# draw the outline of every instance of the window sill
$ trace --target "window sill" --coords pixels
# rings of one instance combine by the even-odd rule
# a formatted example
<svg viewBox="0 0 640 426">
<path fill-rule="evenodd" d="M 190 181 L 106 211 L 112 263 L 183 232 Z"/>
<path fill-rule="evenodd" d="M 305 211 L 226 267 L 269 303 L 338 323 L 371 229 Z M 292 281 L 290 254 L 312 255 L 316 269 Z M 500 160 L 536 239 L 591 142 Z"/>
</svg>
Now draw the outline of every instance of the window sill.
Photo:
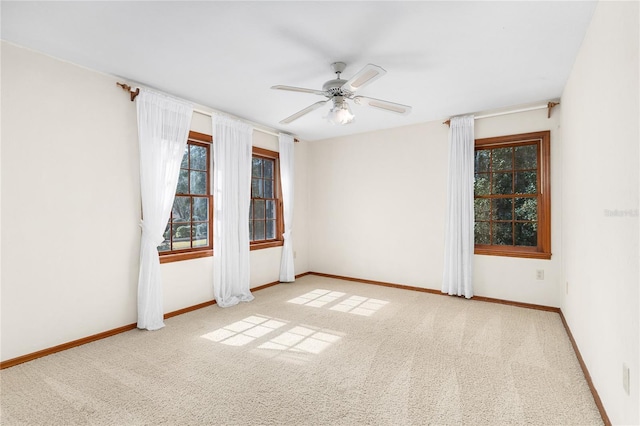
<svg viewBox="0 0 640 426">
<path fill-rule="evenodd" d="M 474 254 L 479 255 L 501 256 L 508 257 L 530 258 L 535 259 L 544 259 L 548 260 L 551 259 L 551 253 L 540 252 L 535 250 L 521 249 L 512 248 L 512 249 L 481 248 L 476 246 L 474 250 Z"/>
<path fill-rule="evenodd" d="M 255 243 L 251 243 L 250 245 L 250 249 L 251 251 L 281 246 L 285 243 L 281 240 L 272 240 L 274 241 L 270 241 Z"/>
<path fill-rule="evenodd" d="M 168 254 L 164 255 L 160 255 L 160 264 L 169 263 L 180 261 L 213 256 L 213 252 L 212 248 L 207 250 L 202 250 L 189 252 Z"/>
</svg>

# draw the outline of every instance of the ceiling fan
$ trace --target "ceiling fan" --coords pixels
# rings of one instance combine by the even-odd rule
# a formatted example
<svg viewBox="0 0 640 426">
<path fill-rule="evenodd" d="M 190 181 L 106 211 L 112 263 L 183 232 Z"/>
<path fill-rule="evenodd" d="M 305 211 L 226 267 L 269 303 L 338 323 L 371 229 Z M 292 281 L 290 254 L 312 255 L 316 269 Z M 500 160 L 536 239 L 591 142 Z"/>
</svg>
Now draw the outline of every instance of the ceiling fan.
<svg viewBox="0 0 640 426">
<path fill-rule="evenodd" d="M 410 106 L 363 96 L 355 95 L 356 91 L 383 76 L 386 72 L 383 68 L 372 64 L 368 64 L 348 80 L 344 80 L 339 77 L 346 67 L 344 62 L 335 62 L 330 65 L 337 77 L 324 83 L 321 90 L 317 90 L 280 85 L 271 86 L 271 89 L 308 93 L 324 96 L 328 99 L 313 104 L 279 122 L 282 124 L 288 124 L 301 117 L 321 107 L 329 101 L 333 101 L 333 106 L 329 112 L 327 119 L 334 124 L 350 124 L 355 117 L 348 104 L 347 99 L 353 100 L 356 104 L 363 104 L 367 106 L 403 115 L 409 114 L 411 110 Z"/>
</svg>

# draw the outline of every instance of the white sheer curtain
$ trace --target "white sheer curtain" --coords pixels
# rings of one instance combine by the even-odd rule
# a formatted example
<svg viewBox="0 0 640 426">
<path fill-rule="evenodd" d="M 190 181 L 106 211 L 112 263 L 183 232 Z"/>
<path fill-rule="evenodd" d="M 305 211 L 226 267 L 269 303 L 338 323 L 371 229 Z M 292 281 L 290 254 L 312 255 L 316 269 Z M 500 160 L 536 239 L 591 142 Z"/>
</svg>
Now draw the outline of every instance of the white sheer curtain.
<svg viewBox="0 0 640 426">
<path fill-rule="evenodd" d="M 184 153 L 190 127 L 193 108 L 192 104 L 146 89 L 142 89 L 136 99 L 140 158 L 140 177 L 143 219 L 141 223 L 142 230 L 140 254 L 140 264 L 138 286 L 138 318 L 137 327 L 141 329 L 156 330 L 164 327 L 163 316 L 163 299 L 159 257 L 157 248 L 164 240 L 163 234 L 170 215 L 175 195 L 181 161 Z"/>
<path fill-rule="evenodd" d="M 283 237 L 284 241 L 282 252 L 279 281 L 282 282 L 293 282 L 295 279 L 292 232 L 293 228 L 294 198 L 294 138 L 290 135 L 279 133 L 279 148 L 280 170 L 283 205 L 284 229 Z"/>
<path fill-rule="evenodd" d="M 449 136 L 449 155 L 447 216 L 445 232 L 445 250 L 442 292 L 469 298 L 473 296 L 472 274 L 473 270 L 474 232 L 474 119 L 472 115 L 451 118 Z"/>
<path fill-rule="evenodd" d="M 250 291 L 249 236 L 249 215 L 251 180 L 252 142 L 252 127 L 242 122 L 214 114 L 212 119 L 214 132 L 213 145 L 214 159 L 214 294 L 217 304 L 221 307 L 233 306 L 242 301 L 252 301 L 253 297 Z"/>
</svg>

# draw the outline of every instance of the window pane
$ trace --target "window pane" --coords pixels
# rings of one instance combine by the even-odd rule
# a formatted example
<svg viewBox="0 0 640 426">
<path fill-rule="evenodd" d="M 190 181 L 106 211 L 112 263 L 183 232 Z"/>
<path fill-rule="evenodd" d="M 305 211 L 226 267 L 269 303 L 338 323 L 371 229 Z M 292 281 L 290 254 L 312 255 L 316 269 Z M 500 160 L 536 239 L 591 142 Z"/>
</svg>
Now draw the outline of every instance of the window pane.
<svg viewBox="0 0 640 426">
<path fill-rule="evenodd" d="M 252 176 L 255 177 L 262 177 L 262 160 L 259 158 L 254 158 L 256 157 L 252 158 Z"/>
<path fill-rule="evenodd" d="M 180 167 L 186 169 L 190 166 L 188 164 L 189 156 L 189 146 L 191 146 L 187 144 L 182 158 L 181 165 Z"/>
<path fill-rule="evenodd" d="M 273 179 L 274 164 L 274 160 L 269 160 L 263 159 L 263 163 L 264 167 L 263 172 L 264 170 L 264 177 L 269 179 Z"/>
<path fill-rule="evenodd" d="M 475 173 L 484 172 L 489 172 L 490 160 L 490 150 L 475 150 Z"/>
<path fill-rule="evenodd" d="M 475 220 L 490 220 L 490 200 L 486 199 L 476 198 L 474 201 Z"/>
<path fill-rule="evenodd" d="M 537 246 L 537 222 L 525 222 L 523 223 L 515 223 L 515 245 L 520 246 Z"/>
<path fill-rule="evenodd" d="M 264 198 L 274 198 L 274 190 L 273 185 L 274 181 L 272 180 L 264 180 Z"/>
<path fill-rule="evenodd" d="M 275 209 L 275 201 L 268 200 L 267 202 L 266 200 L 266 218 L 269 219 L 274 219 L 276 218 Z"/>
<path fill-rule="evenodd" d="M 207 149 L 204 147 L 196 145 L 190 145 L 190 153 L 191 159 L 190 168 L 198 170 L 206 170 L 207 166 L 206 157 Z"/>
<path fill-rule="evenodd" d="M 187 222 L 191 221 L 191 197 L 185 196 L 176 196 L 174 202 L 172 213 L 172 218 L 173 222 Z"/>
<path fill-rule="evenodd" d="M 512 148 L 498 148 L 492 150 L 492 171 L 511 170 L 512 168 Z"/>
<path fill-rule="evenodd" d="M 535 194 L 537 191 L 537 173 L 534 171 L 529 171 L 525 172 L 515 172 L 515 193 L 528 194 Z"/>
<path fill-rule="evenodd" d="M 265 238 L 265 222 L 260 220 L 256 220 L 255 222 L 254 220 L 254 240 L 264 240 Z"/>
<path fill-rule="evenodd" d="M 277 229 L 278 211 L 277 213 L 278 204 L 276 182 L 277 168 L 276 170 L 277 160 L 269 158 L 261 158 L 257 152 L 252 159 L 251 205 L 250 203 L 249 227 L 250 239 L 254 242 L 262 242 L 279 238 Z"/>
<path fill-rule="evenodd" d="M 275 239 L 275 220 L 269 220 L 267 221 L 266 222 L 266 239 Z"/>
<path fill-rule="evenodd" d="M 170 224 L 168 223 L 163 234 L 164 240 L 158 248 L 158 252 L 166 251 L 170 250 Z"/>
<path fill-rule="evenodd" d="M 513 245 L 512 230 L 512 222 L 492 222 L 493 232 L 493 239 L 492 244 L 497 245 Z"/>
<path fill-rule="evenodd" d="M 188 178 L 189 180 L 188 170 L 181 169 L 180 172 L 177 187 L 176 193 L 181 194 L 185 194 L 189 193 L 189 187 Z"/>
<path fill-rule="evenodd" d="M 475 222 L 474 233 L 475 244 L 490 244 L 489 226 L 489 222 Z"/>
<path fill-rule="evenodd" d="M 193 221 L 208 221 L 209 215 L 209 199 L 201 197 L 193 197 Z"/>
<path fill-rule="evenodd" d="M 206 182 L 206 172 L 198 171 L 191 171 L 191 194 L 199 194 L 203 195 L 207 193 Z"/>
<path fill-rule="evenodd" d="M 209 241 L 208 223 L 196 223 L 194 225 L 195 229 L 195 233 L 193 243 L 193 247 L 202 247 L 208 245 Z"/>
<path fill-rule="evenodd" d="M 258 178 L 253 178 L 252 181 L 252 198 L 263 198 L 263 180 Z"/>
<path fill-rule="evenodd" d="M 165 240 L 158 250 L 164 254 L 174 251 L 188 251 L 193 248 L 211 247 L 211 226 L 209 222 L 211 210 L 210 199 L 207 195 L 210 191 L 208 184 L 210 173 L 210 165 L 207 157 L 210 153 L 210 147 L 206 145 L 198 145 L 190 141 L 186 145 L 182 159 L 176 189 L 176 195 L 172 208 L 170 220 L 164 236 Z"/>
<path fill-rule="evenodd" d="M 515 219 L 518 220 L 537 221 L 537 198 L 515 198 Z"/>
<path fill-rule="evenodd" d="M 263 200 L 254 200 L 254 219 L 264 219 L 265 217 L 265 201 Z"/>
<path fill-rule="evenodd" d="M 502 199 L 492 199 L 492 210 L 493 220 L 512 220 L 512 198 L 506 198 Z"/>
<path fill-rule="evenodd" d="M 526 146 L 515 147 L 515 169 L 537 169 L 537 145 L 528 145 Z"/>
<path fill-rule="evenodd" d="M 481 173 L 475 175 L 474 186 L 474 191 L 475 195 L 487 195 L 490 193 L 489 182 L 489 173 Z"/>
<path fill-rule="evenodd" d="M 513 189 L 512 184 L 513 175 L 510 171 L 509 173 L 492 173 L 493 184 L 492 193 L 495 194 L 512 194 Z"/>
<path fill-rule="evenodd" d="M 172 249 L 177 250 L 190 248 L 191 245 L 190 240 L 191 224 L 173 224 L 173 242 Z"/>
</svg>

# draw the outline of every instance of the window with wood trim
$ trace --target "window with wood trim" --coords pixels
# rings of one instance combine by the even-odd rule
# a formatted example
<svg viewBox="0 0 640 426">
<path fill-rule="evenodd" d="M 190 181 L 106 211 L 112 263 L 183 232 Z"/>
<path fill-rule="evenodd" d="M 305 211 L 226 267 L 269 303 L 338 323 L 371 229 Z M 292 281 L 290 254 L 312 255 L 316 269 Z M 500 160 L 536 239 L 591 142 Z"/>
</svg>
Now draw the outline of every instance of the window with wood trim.
<svg viewBox="0 0 640 426">
<path fill-rule="evenodd" d="M 161 263 L 213 255 L 213 246 L 212 221 L 213 215 L 211 189 L 211 136 L 190 131 L 189 137 L 181 165 L 173 208 L 164 235 L 165 240 L 158 248 Z"/>
<path fill-rule="evenodd" d="M 475 222 L 474 230 L 475 246 L 475 254 L 495 255 L 547 259 L 551 259 L 550 206 L 550 131 L 522 134 L 475 140 L 474 177 L 474 200 Z"/>
<path fill-rule="evenodd" d="M 277 246 L 283 245 L 282 232 L 282 204 L 280 195 L 279 168 L 279 152 L 254 147 L 252 159 L 251 202 L 250 206 L 249 223 L 251 250 Z"/>
</svg>

